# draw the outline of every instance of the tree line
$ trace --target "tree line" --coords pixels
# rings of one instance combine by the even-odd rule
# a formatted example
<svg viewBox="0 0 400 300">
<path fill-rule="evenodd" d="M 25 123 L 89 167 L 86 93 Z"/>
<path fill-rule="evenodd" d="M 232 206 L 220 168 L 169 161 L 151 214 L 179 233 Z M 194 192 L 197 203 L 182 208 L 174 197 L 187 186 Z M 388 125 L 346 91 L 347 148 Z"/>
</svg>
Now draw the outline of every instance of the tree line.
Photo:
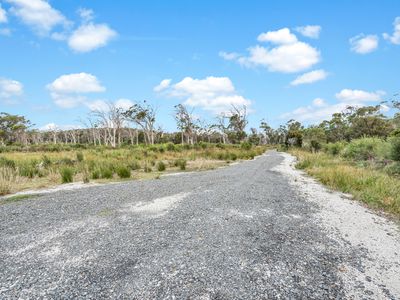
<svg viewBox="0 0 400 300">
<path fill-rule="evenodd" d="M 156 125 L 157 117 L 157 111 L 155 107 L 146 101 L 136 103 L 127 109 L 119 107 L 112 103 L 108 103 L 108 110 L 93 110 L 84 120 L 80 120 L 83 128 L 62 130 L 54 126 L 45 130 L 33 129 L 33 125 L 26 117 L 22 116 L 9 114 L 4 112 L 0 113 L 0 145 L 18 144 L 25 145 L 47 143 L 83 144 L 104 145 L 112 147 L 117 147 L 123 144 L 151 144 L 169 142 L 187 144 L 194 144 L 200 142 L 229 143 L 240 143 L 244 141 L 254 144 L 280 144 L 286 147 L 293 146 L 306 146 L 313 150 L 319 150 L 324 143 L 332 143 L 342 141 L 348 141 L 362 137 L 377 137 L 386 138 L 391 135 L 400 135 L 400 101 L 392 100 L 389 105 L 397 111 L 392 118 L 388 117 L 381 112 L 383 103 L 378 105 L 361 107 L 349 106 L 342 112 L 334 113 L 329 120 L 324 120 L 319 124 L 306 127 L 296 120 L 290 120 L 285 124 L 276 129 L 272 128 L 265 120 L 261 120 L 259 127 L 246 130 L 248 123 L 248 113 L 245 106 L 240 107 L 234 106 L 227 112 L 218 116 L 212 124 L 197 117 L 184 104 L 179 104 L 174 107 L 174 116 L 178 131 L 170 133 L 164 131 L 161 127 Z"/>
</svg>

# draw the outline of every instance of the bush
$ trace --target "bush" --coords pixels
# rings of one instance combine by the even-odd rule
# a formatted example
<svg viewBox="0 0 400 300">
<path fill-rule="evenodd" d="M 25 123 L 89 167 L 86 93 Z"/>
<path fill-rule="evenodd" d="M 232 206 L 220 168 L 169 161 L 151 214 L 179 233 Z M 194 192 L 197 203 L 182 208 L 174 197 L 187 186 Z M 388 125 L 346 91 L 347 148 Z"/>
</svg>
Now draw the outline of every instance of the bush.
<svg viewBox="0 0 400 300">
<path fill-rule="evenodd" d="M 73 182 L 73 178 L 74 172 L 72 168 L 65 167 L 61 169 L 60 168 L 61 181 L 63 184 L 68 183 L 69 183 Z"/>
<path fill-rule="evenodd" d="M 384 142 L 377 138 L 364 138 L 360 139 L 354 140 L 345 147 L 342 153 L 343 157 L 355 160 L 365 160 L 376 159 L 378 156 L 378 150 L 381 145 L 380 144 Z"/>
<path fill-rule="evenodd" d="M 43 155 L 42 158 L 42 164 L 44 168 L 48 168 L 51 164 L 52 163 L 50 159 L 51 158 L 49 158 L 45 155 Z"/>
<path fill-rule="evenodd" d="M 394 137 L 390 139 L 390 146 L 391 144 L 390 155 L 391 159 L 395 160 L 396 161 L 400 162 L 400 137 Z"/>
<path fill-rule="evenodd" d="M 146 165 L 144 168 L 144 172 L 148 173 L 152 172 L 152 168 Z"/>
<path fill-rule="evenodd" d="M 16 166 L 15 161 L 14 161 L 10 159 L 8 159 L 4 157 L 0 157 L 0 167 L 3 167 L 10 168 L 14 170 L 15 170 Z"/>
<path fill-rule="evenodd" d="M 324 145 L 324 150 L 325 152 L 334 156 L 339 155 L 342 151 L 345 148 L 346 144 L 342 142 L 337 142 L 335 143 L 329 143 Z"/>
<path fill-rule="evenodd" d="M 384 170 L 387 174 L 392 175 L 400 175 L 400 162 L 395 162 L 385 167 Z"/>
<path fill-rule="evenodd" d="M 160 161 L 160 163 L 159 161 L 157 165 L 157 169 L 160 173 L 161 172 L 166 170 L 166 166 L 164 162 Z"/>
<path fill-rule="evenodd" d="M 66 158 L 62 158 L 59 162 L 59 164 L 62 164 L 70 166 L 74 165 L 74 161 L 69 158 L 65 157 Z"/>
<path fill-rule="evenodd" d="M 91 174 L 91 178 L 94 179 L 99 179 L 100 177 L 100 171 L 98 170 L 93 170 Z"/>
<path fill-rule="evenodd" d="M 117 169 L 117 175 L 121 178 L 130 178 L 131 174 L 131 173 L 130 169 L 124 166 L 119 166 Z"/>
<path fill-rule="evenodd" d="M 172 143 L 167 143 L 166 146 L 167 151 L 175 151 L 175 145 Z"/>
<path fill-rule="evenodd" d="M 20 164 L 18 170 L 19 168 L 19 175 L 25 177 L 32 178 L 36 177 L 34 176 L 40 172 L 36 166 L 36 161 L 25 161 Z"/>
<path fill-rule="evenodd" d="M 184 159 L 179 159 L 175 160 L 175 166 L 180 168 L 180 170 L 186 170 L 187 161 Z"/>
<path fill-rule="evenodd" d="M 246 150 L 250 150 L 252 148 L 252 144 L 248 142 L 242 142 L 241 145 L 241 149 Z"/>
<path fill-rule="evenodd" d="M 78 162 L 82 162 L 84 159 L 83 153 L 82 152 L 78 152 L 77 151 L 76 156 Z"/>
<path fill-rule="evenodd" d="M 100 170 L 100 174 L 101 178 L 105 179 L 109 179 L 113 178 L 113 170 L 111 168 L 107 167 L 102 167 Z"/>
</svg>

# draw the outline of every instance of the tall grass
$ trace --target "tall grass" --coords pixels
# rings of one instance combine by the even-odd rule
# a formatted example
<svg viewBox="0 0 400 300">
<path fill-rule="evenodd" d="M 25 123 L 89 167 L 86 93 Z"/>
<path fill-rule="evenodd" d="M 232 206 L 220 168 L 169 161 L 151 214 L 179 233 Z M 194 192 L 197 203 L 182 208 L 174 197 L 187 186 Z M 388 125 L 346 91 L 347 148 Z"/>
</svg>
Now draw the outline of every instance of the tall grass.
<svg viewBox="0 0 400 300">
<path fill-rule="evenodd" d="M 168 143 L 149 146 L 141 145 L 126 146 L 114 149 L 103 146 L 75 145 L 35 145 L 25 148 L 10 146 L 1 148 L 0 161 L 0 168 L 11 168 L 17 177 L 24 180 L 13 181 L 3 174 L 0 179 L 3 193 L 7 193 L 24 189 L 28 189 L 69 182 L 73 180 L 87 182 L 91 179 L 96 180 L 113 180 L 116 174 L 119 178 L 128 178 L 128 171 L 130 177 L 139 178 L 152 178 L 158 174 L 153 174 L 153 170 L 164 171 L 167 166 L 164 162 L 169 162 L 168 169 L 172 171 L 189 169 L 198 170 L 200 164 L 205 168 L 213 168 L 213 163 L 218 164 L 241 159 L 251 159 L 255 156 L 263 153 L 267 147 L 256 146 L 246 143 L 239 145 L 230 145 L 201 143 L 193 145 L 177 145 Z M 208 163 L 195 163 L 204 161 Z"/>
<path fill-rule="evenodd" d="M 391 176 L 380 170 L 368 165 L 360 165 L 355 162 L 344 160 L 338 156 L 334 156 L 324 153 L 311 153 L 298 149 L 289 151 L 296 156 L 299 161 L 297 167 L 304 170 L 324 184 L 332 188 L 347 193 L 351 193 L 355 198 L 364 202 L 373 208 L 378 208 L 394 214 L 400 217 L 400 178 L 396 176 Z M 370 157 L 370 148 L 362 146 L 362 153 L 366 153 L 366 156 L 363 155 L 358 158 Z"/>
</svg>

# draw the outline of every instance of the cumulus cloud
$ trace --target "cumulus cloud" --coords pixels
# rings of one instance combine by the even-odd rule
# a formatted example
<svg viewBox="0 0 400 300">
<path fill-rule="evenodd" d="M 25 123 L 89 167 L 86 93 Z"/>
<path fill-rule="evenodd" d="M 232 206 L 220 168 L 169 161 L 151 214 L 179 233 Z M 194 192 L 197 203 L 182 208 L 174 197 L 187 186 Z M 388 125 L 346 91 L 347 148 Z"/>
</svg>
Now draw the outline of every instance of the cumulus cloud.
<svg viewBox="0 0 400 300">
<path fill-rule="evenodd" d="M 382 101 L 382 96 L 384 96 L 385 92 L 383 91 L 369 92 L 361 90 L 344 89 L 335 95 L 338 100 L 343 102 L 352 103 L 369 102 L 378 101 Z"/>
<path fill-rule="evenodd" d="M 90 9 L 82 8 L 81 8 L 77 11 L 83 22 L 87 23 L 88 22 L 92 20 L 93 20 L 94 16 L 94 11 Z"/>
<path fill-rule="evenodd" d="M 394 31 L 392 35 L 385 33 L 383 35 L 384 39 L 388 40 L 389 42 L 393 44 L 400 45 L 400 17 L 396 17 L 394 23 L 393 21 Z"/>
<path fill-rule="evenodd" d="M 77 124 L 69 125 L 58 125 L 52 122 L 44 125 L 39 128 L 39 130 L 44 131 L 49 131 L 66 130 L 80 129 L 83 127 L 80 125 L 75 125 Z"/>
<path fill-rule="evenodd" d="M 68 40 L 68 44 L 70 48 L 77 52 L 81 52 L 81 53 L 93 51 L 94 50 L 106 46 L 111 40 L 117 36 L 117 33 L 106 24 L 99 24 L 90 23 L 82 25 L 72 33 Z"/>
<path fill-rule="evenodd" d="M 7 23 L 8 20 L 6 12 L 2 7 L 0 2 L 0 23 Z"/>
<path fill-rule="evenodd" d="M 9 103 L 13 103 L 17 101 L 20 96 L 22 96 L 23 92 L 23 84 L 15 80 L 0 77 L 0 101 L 2 102 Z"/>
<path fill-rule="evenodd" d="M 304 26 L 296 27 L 295 30 L 304 36 L 309 38 L 318 39 L 322 28 L 318 25 L 306 25 L 308 26 Z"/>
<path fill-rule="evenodd" d="M 0 28 L 0 35 L 6 36 L 10 36 L 11 34 L 11 30 L 8 28 Z"/>
<path fill-rule="evenodd" d="M 52 7 L 47 1 L 43 0 L 5 0 L 12 5 L 10 10 L 12 14 L 16 16 L 24 23 L 29 26 L 37 33 L 41 35 L 47 35 L 55 27 L 59 25 L 65 26 L 69 23 L 65 17 L 57 10 Z"/>
<path fill-rule="evenodd" d="M 170 86 L 171 80 L 172 79 L 165 79 L 161 81 L 159 85 L 155 86 L 153 90 L 156 92 L 160 92 L 166 89 Z"/>
<path fill-rule="evenodd" d="M 335 95 L 338 102 L 331 104 L 326 103 L 325 99 L 318 98 L 314 99 L 311 105 L 299 107 L 292 111 L 281 115 L 280 119 L 295 119 L 299 121 L 309 121 L 318 122 L 331 117 L 335 113 L 341 112 L 349 106 L 360 107 L 371 104 L 369 102 L 380 102 L 385 92 L 381 91 L 373 92 L 369 92 L 358 90 L 343 89 Z M 382 112 L 386 110 L 388 106 L 381 105 Z"/>
<path fill-rule="evenodd" d="M 365 54 L 370 53 L 374 51 L 378 48 L 379 39 L 377 35 L 370 35 L 364 36 L 366 35 L 361 34 L 350 39 L 349 41 L 351 46 L 351 50 L 359 54 Z"/>
<path fill-rule="evenodd" d="M 297 42 L 297 37 L 293 34 L 292 34 L 288 28 L 284 28 L 276 31 L 269 31 L 265 33 L 261 33 L 258 37 L 257 40 L 260 42 L 270 42 L 276 44 L 291 44 Z"/>
<path fill-rule="evenodd" d="M 119 99 L 113 103 L 109 101 L 105 100 L 101 100 L 87 101 L 84 104 L 92 111 L 97 111 L 106 112 L 110 110 L 110 106 L 113 105 L 117 108 L 121 109 L 122 110 L 127 110 L 134 105 L 134 102 L 129 99 L 122 98 L 120 99 Z"/>
<path fill-rule="evenodd" d="M 83 94 L 104 92 L 106 88 L 102 86 L 97 78 L 93 75 L 86 73 L 78 73 L 74 74 L 62 75 L 51 83 L 47 85 L 47 89 L 48 89 L 53 100 L 58 106 L 65 108 L 72 108 L 77 106 L 85 102 L 86 98 Z"/>
<path fill-rule="evenodd" d="M 240 64 L 247 67 L 255 67 L 259 66 L 264 67 L 273 72 L 292 73 L 303 71 L 308 69 L 320 61 L 320 52 L 309 44 L 297 40 L 296 36 L 290 32 L 289 28 L 284 28 L 277 31 L 270 31 L 259 35 L 258 40 L 264 42 L 269 42 L 273 44 L 273 47 L 266 47 L 258 45 L 248 48 L 249 54 L 248 56 L 234 55 L 223 51 L 221 56 L 225 59 L 231 60 L 235 60 Z"/>
<path fill-rule="evenodd" d="M 319 70 L 315 70 L 301 75 L 291 82 L 291 85 L 295 86 L 305 84 L 309 84 L 317 81 L 324 80 L 328 75 L 329 74 L 325 71 L 321 69 Z"/>
<path fill-rule="evenodd" d="M 198 107 L 213 113 L 219 113 L 224 112 L 230 109 L 232 105 L 239 106 L 245 105 L 250 107 L 251 101 L 240 95 L 236 90 L 231 80 L 227 77 L 215 77 L 211 76 L 204 79 L 196 79 L 189 77 L 187 77 L 175 84 L 170 86 L 167 90 L 167 96 L 185 99 L 184 104 L 194 107 Z"/>
</svg>

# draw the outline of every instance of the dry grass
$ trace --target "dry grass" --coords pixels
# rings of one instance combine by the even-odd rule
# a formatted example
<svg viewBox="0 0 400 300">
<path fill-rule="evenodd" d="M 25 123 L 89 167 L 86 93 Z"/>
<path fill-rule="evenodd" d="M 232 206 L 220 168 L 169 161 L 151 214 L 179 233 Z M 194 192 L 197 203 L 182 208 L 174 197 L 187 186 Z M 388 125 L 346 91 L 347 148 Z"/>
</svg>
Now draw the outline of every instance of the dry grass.
<svg viewBox="0 0 400 300">
<path fill-rule="evenodd" d="M 62 183 L 62 178 L 59 170 L 68 169 L 73 172 L 73 182 L 89 181 L 102 182 L 136 179 L 142 179 L 159 178 L 162 173 L 203 170 L 213 169 L 225 165 L 229 162 L 241 159 L 250 159 L 264 152 L 266 148 L 261 146 L 253 147 L 249 150 L 244 149 L 238 145 L 220 145 L 206 144 L 192 146 L 170 145 L 166 144 L 153 146 L 133 146 L 116 149 L 101 147 L 94 147 L 87 149 L 54 152 L 53 151 L 17 152 L 5 152 L 0 154 L 0 195 L 3 195 L 20 191 L 49 187 Z M 119 178 L 118 171 L 122 168 L 129 168 L 131 175 L 130 179 Z M 157 165 L 161 161 L 167 166 L 165 171 L 159 173 Z M 9 168 L 1 163 L 1 159 L 13 163 L 14 168 Z"/>
<path fill-rule="evenodd" d="M 318 153 L 314 154 L 301 150 L 291 150 L 290 152 L 297 157 L 299 161 L 297 165 L 298 168 L 306 170 L 308 174 L 316 178 L 322 183 L 332 188 L 343 192 L 352 194 L 355 198 L 364 202 L 373 208 L 383 209 L 384 211 L 389 212 L 399 217 L 400 215 L 400 178 L 395 176 L 391 176 L 381 171 L 366 167 L 359 167 L 354 163 L 323 153 Z"/>
</svg>

